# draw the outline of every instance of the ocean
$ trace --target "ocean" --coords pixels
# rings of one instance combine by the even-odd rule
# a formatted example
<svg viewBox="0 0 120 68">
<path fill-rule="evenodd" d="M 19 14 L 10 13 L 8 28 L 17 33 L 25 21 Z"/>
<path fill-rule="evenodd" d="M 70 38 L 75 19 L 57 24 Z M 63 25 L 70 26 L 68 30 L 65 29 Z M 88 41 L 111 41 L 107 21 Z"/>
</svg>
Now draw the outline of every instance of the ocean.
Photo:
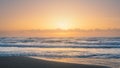
<svg viewBox="0 0 120 68">
<path fill-rule="evenodd" d="M 68 62 L 83 63 L 83 64 L 87 63 L 88 64 L 105 65 L 115 68 L 120 68 L 120 37 L 0 37 L 0 56 L 28 56 L 37 57 L 55 60 L 63 61 L 63 58 L 67 63 Z M 64 59 L 69 59 L 67 60 Z"/>
</svg>

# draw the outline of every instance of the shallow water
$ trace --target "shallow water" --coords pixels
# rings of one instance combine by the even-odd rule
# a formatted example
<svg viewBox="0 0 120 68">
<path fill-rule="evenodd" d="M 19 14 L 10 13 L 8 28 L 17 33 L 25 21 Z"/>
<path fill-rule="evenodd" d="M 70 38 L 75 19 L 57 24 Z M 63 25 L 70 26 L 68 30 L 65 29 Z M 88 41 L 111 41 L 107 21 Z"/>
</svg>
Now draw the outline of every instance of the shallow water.
<svg viewBox="0 0 120 68">
<path fill-rule="evenodd" d="M 49 61 L 53 61 L 57 62 L 55 61 L 60 62 L 69 63 L 82 64 L 95 65 L 105 66 L 113 68 L 120 68 L 120 59 L 103 59 L 89 58 L 48 58 L 36 57 L 32 57 L 30 58 L 41 59 Z"/>
</svg>

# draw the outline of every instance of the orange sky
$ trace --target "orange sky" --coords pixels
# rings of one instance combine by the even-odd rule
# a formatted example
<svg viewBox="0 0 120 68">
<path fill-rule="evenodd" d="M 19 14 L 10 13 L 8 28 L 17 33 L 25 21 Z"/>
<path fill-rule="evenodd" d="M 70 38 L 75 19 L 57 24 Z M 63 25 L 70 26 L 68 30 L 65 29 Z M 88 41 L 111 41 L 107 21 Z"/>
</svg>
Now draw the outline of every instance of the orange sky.
<svg viewBox="0 0 120 68">
<path fill-rule="evenodd" d="M 120 13 L 119 15 L 120 9 L 120 1 L 118 0 L 103 0 L 105 1 L 97 0 L 0 0 L 0 10 L 3 10 L 1 11 L 0 12 L 0 30 L 25 30 L 42 29 L 65 29 L 63 30 L 70 29 L 82 29 L 86 30 L 95 29 L 103 29 L 116 28 L 120 28 L 119 26 L 120 24 Z"/>
</svg>

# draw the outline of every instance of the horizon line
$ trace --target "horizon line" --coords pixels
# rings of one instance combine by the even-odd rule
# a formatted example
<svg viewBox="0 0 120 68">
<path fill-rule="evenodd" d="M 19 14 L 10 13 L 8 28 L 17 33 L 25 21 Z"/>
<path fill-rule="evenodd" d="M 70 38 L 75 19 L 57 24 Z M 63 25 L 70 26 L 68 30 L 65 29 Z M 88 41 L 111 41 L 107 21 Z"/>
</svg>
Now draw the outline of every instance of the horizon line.
<svg viewBox="0 0 120 68">
<path fill-rule="evenodd" d="M 60 31 L 108 31 L 111 30 L 109 31 L 113 30 L 111 31 L 116 30 L 120 30 L 120 28 L 114 28 L 102 29 L 97 28 L 95 29 L 82 29 L 77 28 L 73 29 L 33 29 L 21 30 L 23 29 L 19 30 L 0 30 L 0 32 L 3 31 L 57 31 L 55 30 Z"/>
</svg>

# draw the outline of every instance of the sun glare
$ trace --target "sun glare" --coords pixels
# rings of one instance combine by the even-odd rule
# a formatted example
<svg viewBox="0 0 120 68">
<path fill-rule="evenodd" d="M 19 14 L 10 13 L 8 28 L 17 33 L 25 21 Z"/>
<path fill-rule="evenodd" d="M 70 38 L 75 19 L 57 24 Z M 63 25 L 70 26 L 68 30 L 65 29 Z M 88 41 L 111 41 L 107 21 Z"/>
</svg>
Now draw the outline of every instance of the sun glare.
<svg viewBox="0 0 120 68">
<path fill-rule="evenodd" d="M 57 23 L 57 28 L 61 29 L 66 30 L 71 28 L 70 23 L 64 22 L 61 22 Z"/>
</svg>

